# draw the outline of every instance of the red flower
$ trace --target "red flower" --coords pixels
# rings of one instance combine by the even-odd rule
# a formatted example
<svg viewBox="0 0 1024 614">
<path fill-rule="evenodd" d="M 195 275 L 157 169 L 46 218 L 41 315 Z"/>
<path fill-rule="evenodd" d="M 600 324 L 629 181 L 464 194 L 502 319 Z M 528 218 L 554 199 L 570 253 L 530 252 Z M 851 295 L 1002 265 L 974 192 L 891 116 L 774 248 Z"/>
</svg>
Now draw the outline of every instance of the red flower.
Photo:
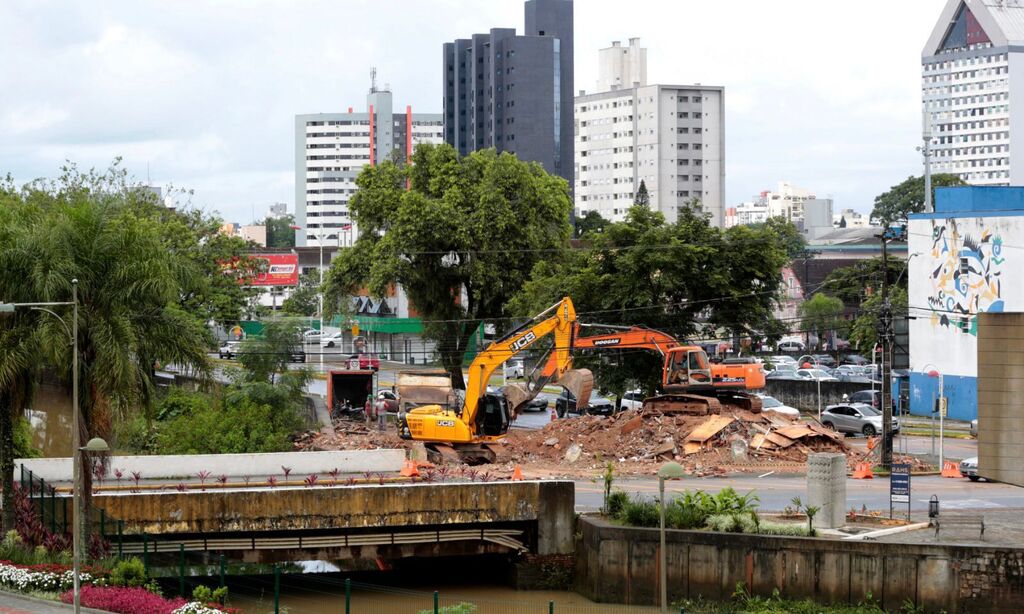
<svg viewBox="0 0 1024 614">
<path fill-rule="evenodd" d="M 83 606 L 121 614 L 169 614 L 186 603 L 185 599 L 179 598 L 169 600 L 154 594 L 143 588 L 111 587 L 98 587 L 87 585 L 81 587 L 80 595 Z M 61 595 L 61 601 L 65 603 L 73 603 L 73 592 L 69 591 Z"/>
</svg>

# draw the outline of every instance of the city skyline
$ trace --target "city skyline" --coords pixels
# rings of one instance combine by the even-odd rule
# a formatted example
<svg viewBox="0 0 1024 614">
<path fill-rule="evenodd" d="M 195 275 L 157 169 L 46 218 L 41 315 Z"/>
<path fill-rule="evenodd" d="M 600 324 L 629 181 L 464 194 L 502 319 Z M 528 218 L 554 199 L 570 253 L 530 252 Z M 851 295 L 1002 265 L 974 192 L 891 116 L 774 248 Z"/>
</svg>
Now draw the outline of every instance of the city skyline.
<svg viewBox="0 0 1024 614">
<path fill-rule="evenodd" d="M 479 3 L 457 0 L 438 0 L 408 5 L 398 2 L 307 5 L 300 13 L 290 5 L 265 3 L 244 12 L 234 3 L 208 5 L 129 4 L 49 6 L 26 2 L 3 5 L 0 15 L 14 34 L 0 43 L 0 50 L 20 60 L 3 68 L 6 83 L 19 94 L 0 100 L 0 170 L 20 183 L 56 173 L 66 158 L 84 167 L 104 167 L 117 155 L 136 179 L 193 190 L 192 204 L 241 222 L 279 200 L 294 210 L 294 115 L 313 112 L 341 112 L 366 96 L 371 66 L 418 111 L 442 112 L 439 48 L 443 42 L 492 27 L 522 27 L 522 0 Z M 711 3 L 664 6 L 659 3 L 633 3 L 629 12 L 602 0 L 576 0 L 575 87 L 592 92 L 598 68 L 591 58 L 611 41 L 638 37 L 649 50 L 649 81 L 726 86 L 726 205 L 734 205 L 782 180 L 812 186 L 835 199 L 837 209 L 869 210 L 874 196 L 923 168 L 914 147 L 920 143 L 920 53 L 945 2 L 932 0 L 908 6 L 866 1 L 855 6 L 800 2 L 772 5 L 749 1 L 741 11 Z M 354 26 L 346 38 L 333 35 L 347 23 Z M 868 31 L 885 45 L 864 45 Z"/>
</svg>

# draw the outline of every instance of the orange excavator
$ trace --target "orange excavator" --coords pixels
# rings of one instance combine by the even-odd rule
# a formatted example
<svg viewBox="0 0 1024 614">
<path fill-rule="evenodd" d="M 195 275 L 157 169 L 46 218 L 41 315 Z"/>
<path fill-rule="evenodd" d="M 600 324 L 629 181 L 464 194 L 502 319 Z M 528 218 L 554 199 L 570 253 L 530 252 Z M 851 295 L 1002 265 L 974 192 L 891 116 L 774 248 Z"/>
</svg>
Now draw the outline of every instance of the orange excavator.
<svg viewBox="0 0 1024 614">
<path fill-rule="evenodd" d="M 661 382 L 661 394 L 645 399 L 643 407 L 665 412 L 678 412 L 702 415 L 719 413 L 724 409 L 740 409 L 757 413 L 761 411 L 761 399 L 745 391 L 763 388 L 765 384 L 765 374 L 760 364 L 711 364 L 704 350 L 697 346 L 685 345 L 667 333 L 639 326 L 627 327 L 577 323 L 573 350 L 641 349 L 657 352 L 664 359 Z M 583 327 L 614 331 L 609 333 L 587 336 L 581 334 Z"/>
</svg>

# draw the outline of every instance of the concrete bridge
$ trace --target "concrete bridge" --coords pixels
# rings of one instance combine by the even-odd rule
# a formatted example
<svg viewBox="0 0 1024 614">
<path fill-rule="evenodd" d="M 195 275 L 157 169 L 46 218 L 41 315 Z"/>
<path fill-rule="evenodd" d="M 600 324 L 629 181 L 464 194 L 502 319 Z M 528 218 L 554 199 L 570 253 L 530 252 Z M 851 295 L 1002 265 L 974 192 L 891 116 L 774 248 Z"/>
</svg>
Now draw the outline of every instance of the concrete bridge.
<svg viewBox="0 0 1024 614">
<path fill-rule="evenodd" d="M 94 497 L 94 506 L 120 521 L 120 538 L 107 527 L 108 538 L 124 552 L 158 557 L 161 553 L 225 553 L 231 560 L 255 563 L 324 559 L 349 568 L 392 562 L 403 558 L 490 554 L 564 555 L 573 552 L 575 485 L 569 481 L 479 482 L 261 488 L 225 490 L 99 494 Z"/>
</svg>

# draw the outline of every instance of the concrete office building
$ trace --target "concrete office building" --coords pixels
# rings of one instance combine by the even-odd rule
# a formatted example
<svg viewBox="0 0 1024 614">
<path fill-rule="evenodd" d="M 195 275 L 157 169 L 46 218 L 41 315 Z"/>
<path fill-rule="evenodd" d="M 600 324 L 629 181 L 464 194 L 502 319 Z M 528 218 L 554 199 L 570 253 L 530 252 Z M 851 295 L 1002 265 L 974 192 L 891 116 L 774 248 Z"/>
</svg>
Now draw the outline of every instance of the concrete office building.
<svg viewBox="0 0 1024 614">
<path fill-rule="evenodd" d="M 646 52 L 634 37 L 625 49 L 617 42 L 599 52 L 600 68 L 598 86 L 612 89 L 589 94 L 582 91 L 575 99 L 576 145 L 575 209 L 578 216 L 594 211 L 613 221 L 623 221 L 642 181 L 648 190 L 651 208 L 662 213 L 670 222 L 676 220 L 679 209 L 697 199 L 717 227 L 724 224 L 724 88 L 698 85 L 646 85 Z M 621 54 L 620 62 L 612 59 Z"/>
<path fill-rule="evenodd" d="M 1015 107 L 1012 100 L 1024 98 L 1024 74 L 1014 78 L 1015 73 L 1024 72 L 1024 3 L 1020 0 L 948 0 L 922 53 L 922 100 L 925 119 L 931 126 L 932 173 L 954 173 L 968 183 L 976 185 L 1021 185 L 1024 181 L 1024 160 L 1013 154 L 1012 142 L 1024 143 L 1024 100 L 1019 100 Z"/>
<path fill-rule="evenodd" d="M 443 118 L 441 114 L 413 113 L 409 105 L 402 114 L 393 111 L 392 94 L 389 88 L 379 89 L 373 84 L 367 98 L 367 111 L 355 114 L 350 106 L 347 113 L 325 113 L 297 115 L 295 121 L 295 220 L 300 229 L 296 231 L 296 246 L 319 246 L 321 238 L 325 247 L 349 246 L 358 235 L 350 217 L 348 203 L 356 190 L 355 179 L 363 167 L 395 156 L 406 160 L 417 143 L 442 143 Z"/>
<path fill-rule="evenodd" d="M 563 176 L 572 188 L 573 172 L 573 0 L 526 0 L 525 5 L 525 34 L 517 35 L 514 28 L 496 28 L 485 34 L 475 34 L 469 39 L 459 39 L 443 45 L 444 81 L 444 139 L 464 155 L 476 150 L 491 148 L 516 154 L 520 160 L 539 162 L 550 173 Z"/>
</svg>

